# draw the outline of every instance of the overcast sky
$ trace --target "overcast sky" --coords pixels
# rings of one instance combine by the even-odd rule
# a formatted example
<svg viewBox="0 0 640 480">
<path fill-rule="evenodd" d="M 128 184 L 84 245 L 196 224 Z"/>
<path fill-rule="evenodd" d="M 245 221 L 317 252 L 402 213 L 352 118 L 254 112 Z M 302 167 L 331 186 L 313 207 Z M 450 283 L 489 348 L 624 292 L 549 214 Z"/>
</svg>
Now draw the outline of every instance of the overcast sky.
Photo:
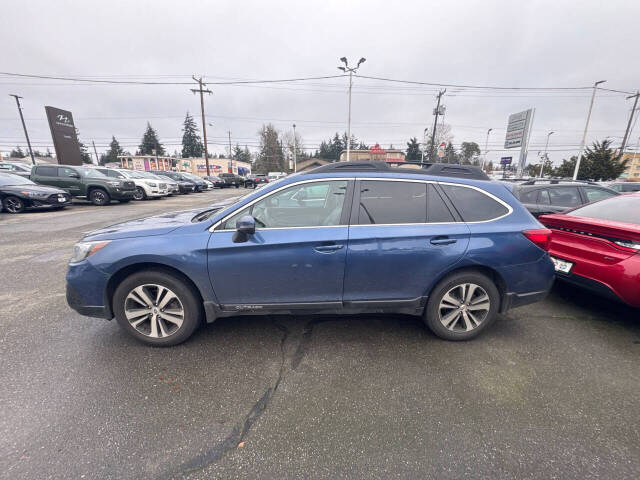
<svg viewBox="0 0 640 480">
<path fill-rule="evenodd" d="M 137 79 L 186 82 L 193 73 L 212 81 L 223 79 L 277 79 L 340 74 L 338 57 L 345 56 L 354 64 L 361 55 L 367 59 L 358 72 L 363 75 L 460 85 L 523 87 L 584 87 L 606 78 L 605 87 L 625 91 L 640 89 L 639 34 L 640 0 L 525 1 L 277 1 L 272 0 L 196 2 L 180 1 L 63 1 L 3 0 L 0 9 L 0 68 L 2 72 L 115 79 Z M 23 96 L 24 113 L 33 143 L 41 150 L 52 144 L 43 106 L 48 105 L 71 110 L 84 143 L 96 142 L 100 153 L 114 134 L 125 148 L 134 151 L 149 120 L 170 152 L 179 148 L 181 124 L 187 109 L 195 115 L 200 126 L 199 99 L 189 91 L 190 86 L 102 85 L 14 78 L 0 75 L 0 152 L 25 142 L 12 93 Z M 256 145 L 259 126 L 270 121 L 284 132 L 295 122 L 307 148 L 313 148 L 336 131 L 346 131 L 348 80 L 339 78 L 289 84 L 241 86 L 210 86 L 214 93 L 205 99 L 211 150 L 223 154 L 229 129 L 234 143 Z M 508 114 L 536 107 L 529 161 L 543 148 L 547 133 L 552 130 L 550 156 L 555 162 L 576 153 L 585 122 L 591 92 L 587 90 L 545 91 L 480 90 L 448 87 L 442 102 L 447 106 L 445 122 L 451 125 L 455 144 L 474 140 L 484 147 L 487 128 L 493 128 L 489 143 L 489 160 L 519 153 L 502 151 Z M 356 137 L 368 143 L 405 148 L 409 136 L 421 137 L 425 126 L 432 126 L 436 87 L 389 83 L 356 78 L 354 82 L 352 131 Z M 620 93 L 598 91 L 588 141 L 609 137 L 619 144 L 633 103 Z M 640 133 L 640 121 L 629 142 L 634 147 Z"/>
</svg>

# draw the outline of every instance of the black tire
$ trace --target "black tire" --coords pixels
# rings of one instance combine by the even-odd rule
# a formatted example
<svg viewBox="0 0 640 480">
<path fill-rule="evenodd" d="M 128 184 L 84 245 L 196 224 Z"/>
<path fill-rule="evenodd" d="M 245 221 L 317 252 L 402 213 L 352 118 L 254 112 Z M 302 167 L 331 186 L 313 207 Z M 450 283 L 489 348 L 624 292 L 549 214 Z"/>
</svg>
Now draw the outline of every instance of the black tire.
<svg viewBox="0 0 640 480">
<path fill-rule="evenodd" d="M 4 210 L 8 213 L 15 214 L 22 213 L 25 211 L 26 207 L 24 200 L 20 199 L 19 197 L 13 196 L 6 196 L 2 201 L 3 206 Z"/>
<path fill-rule="evenodd" d="M 423 320 L 432 332 L 440 338 L 451 341 L 460 341 L 471 340 L 479 335 L 495 321 L 500 305 L 500 295 L 498 289 L 492 280 L 485 275 L 475 271 L 464 271 L 449 275 L 439 282 L 430 294 Z M 489 306 L 488 310 L 477 326 L 468 331 L 464 330 L 467 317 L 463 316 L 453 322 L 452 325 L 459 323 L 462 329 L 451 329 L 446 327 L 441 320 L 440 306 L 444 296 L 451 290 L 465 284 L 472 284 L 482 289 L 475 289 L 477 296 L 479 291 L 484 290 L 489 300 Z M 444 317 L 456 310 L 455 308 L 444 307 Z M 467 303 L 465 307 L 460 307 L 466 310 L 469 303 L 474 304 L 474 299 Z M 476 310 L 473 318 L 480 318 Z"/>
<path fill-rule="evenodd" d="M 147 197 L 146 193 L 143 188 L 138 186 L 135 191 L 134 196 L 133 194 L 133 199 L 138 201 L 147 199 Z"/>
<path fill-rule="evenodd" d="M 120 202 L 118 203 L 122 203 L 125 204 L 131 202 L 131 199 L 122 199 L 118 201 Z"/>
<path fill-rule="evenodd" d="M 178 345 L 188 339 L 201 324 L 203 316 L 203 307 L 198 294 L 193 287 L 178 277 L 160 270 L 146 270 L 131 275 L 123 280 L 116 289 L 113 296 L 113 310 L 117 321 L 121 328 L 137 340 L 148 345 L 163 347 Z M 140 286 L 150 284 L 160 285 L 174 292 L 184 309 L 184 318 L 180 327 L 168 336 L 160 338 L 154 338 L 140 332 L 130 324 L 125 315 L 125 304 L 127 297 L 132 290 Z"/>
<path fill-rule="evenodd" d="M 99 206 L 104 206 L 110 203 L 111 199 L 107 191 L 101 188 L 93 188 L 89 193 L 89 199 L 94 205 Z"/>
</svg>

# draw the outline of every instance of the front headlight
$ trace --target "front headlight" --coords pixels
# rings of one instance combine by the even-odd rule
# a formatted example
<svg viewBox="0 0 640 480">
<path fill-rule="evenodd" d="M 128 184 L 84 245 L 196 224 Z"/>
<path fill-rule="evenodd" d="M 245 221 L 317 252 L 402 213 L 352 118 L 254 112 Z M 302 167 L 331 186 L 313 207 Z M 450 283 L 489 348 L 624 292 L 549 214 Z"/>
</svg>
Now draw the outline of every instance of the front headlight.
<svg viewBox="0 0 640 480">
<path fill-rule="evenodd" d="M 120 186 L 120 182 L 118 181 L 107 181 L 107 182 L 109 185 L 117 187 Z"/>
<path fill-rule="evenodd" d="M 153 187 L 157 187 L 157 183 L 151 182 L 146 182 L 147 185 Z"/>
<path fill-rule="evenodd" d="M 80 242 L 74 245 L 73 255 L 69 263 L 71 264 L 78 263 L 84 260 L 98 251 L 103 248 L 111 242 L 109 241 L 97 241 L 93 242 Z"/>
<path fill-rule="evenodd" d="M 44 193 L 29 191 L 21 191 L 22 194 L 29 197 L 34 198 L 44 198 L 50 195 L 49 193 Z"/>
</svg>

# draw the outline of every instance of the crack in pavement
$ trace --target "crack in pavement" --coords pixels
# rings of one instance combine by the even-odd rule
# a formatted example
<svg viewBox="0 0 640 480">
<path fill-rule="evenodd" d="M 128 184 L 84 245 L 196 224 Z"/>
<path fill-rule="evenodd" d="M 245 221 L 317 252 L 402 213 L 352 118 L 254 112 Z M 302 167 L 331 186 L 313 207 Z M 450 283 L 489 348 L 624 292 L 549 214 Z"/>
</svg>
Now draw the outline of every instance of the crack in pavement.
<svg viewBox="0 0 640 480">
<path fill-rule="evenodd" d="M 274 326 L 282 332 L 282 337 L 280 341 L 281 361 L 278 375 L 273 385 L 267 389 L 246 415 L 241 423 L 237 423 L 230 434 L 218 445 L 211 449 L 183 463 L 177 470 L 162 477 L 165 478 L 174 478 L 196 472 L 216 462 L 226 455 L 226 453 L 237 448 L 240 443 L 244 441 L 252 426 L 259 417 L 264 413 L 277 390 L 283 378 L 286 368 L 285 343 L 290 335 L 290 330 L 284 325 L 277 322 L 273 317 L 269 316 Z"/>
</svg>

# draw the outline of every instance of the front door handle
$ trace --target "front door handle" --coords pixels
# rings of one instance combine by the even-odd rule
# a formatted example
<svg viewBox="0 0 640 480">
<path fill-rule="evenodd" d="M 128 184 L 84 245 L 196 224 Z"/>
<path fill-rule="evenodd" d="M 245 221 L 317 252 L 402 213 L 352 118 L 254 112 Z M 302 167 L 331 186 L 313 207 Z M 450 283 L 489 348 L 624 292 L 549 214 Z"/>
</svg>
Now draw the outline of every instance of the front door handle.
<svg viewBox="0 0 640 480">
<path fill-rule="evenodd" d="M 444 236 L 438 236 L 440 237 L 435 237 L 429 242 L 434 245 L 447 245 L 455 243 L 458 240 Z"/>
<path fill-rule="evenodd" d="M 332 253 L 337 251 L 343 248 L 343 245 L 339 244 L 335 244 L 331 245 L 321 245 L 314 247 L 314 250 L 320 253 Z"/>
</svg>

